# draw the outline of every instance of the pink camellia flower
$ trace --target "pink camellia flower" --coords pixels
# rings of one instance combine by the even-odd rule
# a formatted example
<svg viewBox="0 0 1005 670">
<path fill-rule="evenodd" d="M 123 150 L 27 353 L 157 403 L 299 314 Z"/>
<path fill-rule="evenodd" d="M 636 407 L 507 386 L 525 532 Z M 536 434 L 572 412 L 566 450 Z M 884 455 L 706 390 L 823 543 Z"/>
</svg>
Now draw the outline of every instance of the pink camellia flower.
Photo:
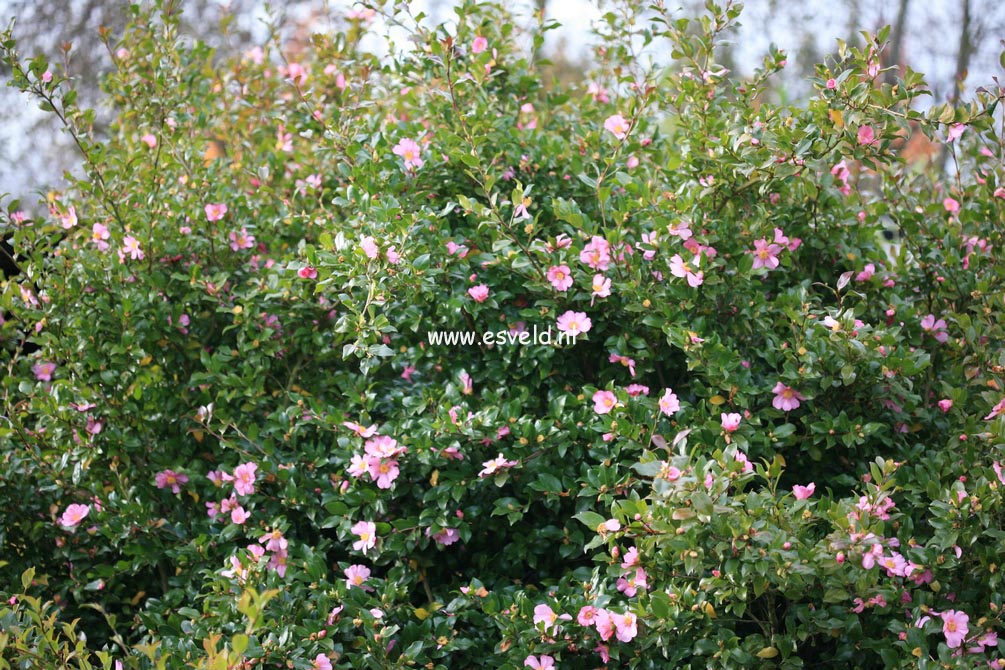
<svg viewBox="0 0 1005 670">
<path fill-rule="evenodd" d="M 144 252 L 140 248 L 139 240 L 129 235 L 124 238 L 122 249 L 120 251 L 120 261 L 124 262 L 124 257 L 127 253 L 132 260 L 141 260 L 145 258 Z"/>
<path fill-rule="evenodd" d="M 300 278 L 305 279 L 316 279 L 318 274 L 316 269 L 310 266 L 306 266 L 299 269 L 297 274 Z"/>
<path fill-rule="evenodd" d="M 723 430 L 727 433 L 735 432 L 738 428 L 742 420 L 742 416 L 738 413 L 721 413 L 721 423 Z"/>
<path fill-rule="evenodd" d="M 60 519 L 61 525 L 67 528 L 74 528 L 90 513 L 90 506 L 82 504 L 70 504 L 63 513 Z"/>
<path fill-rule="evenodd" d="M 343 422 L 343 425 L 353 431 L 359 436 L 363 438 L 369 438 L 375 434 L 377 429 L 376 424 L 365 428 L 361 425 L 353 422 Z"/>
<path fill-rule="evenodd" d="M 947 134 L 947 141 L 951 143 L 960 138 L 968 127 L 963 124 L 954 124 L 948 129 Z"/>
<path fill-rule="evenodd" d="M 551 670 L 555 667 L 553 656 L 542 654 L 539 658 L 533 655 L 529 655 L 524 661 L 524 667 L 529 667 L 535 670 Z"/>
<path fill-rule="evenodd" d="M 569 310 L 557 318 L 557 326 L 560 331 L 572 337 L 576 337 L 581 334 L 589 332 L 592 326 L 592 322 L 585 313 Z"/>
<path fill-rule="evenodd" d="M 769 243 L 765 238 L 754 241 L 754 249 L 752 253 L 754 256 L 753 269 L 758 269 L 762 267 L 766 267 L 770 270 L 779 267 L 778 254 L 782 251 L 782 247 L 773 243 Z"/>
<path fill-rule="evenodd" d="M 593 298 L 603 298 L 611 295 L 611 279 L 601 274 L 595 274 L 592 281 L 592 292 Z"/>
<path fill-rule="evenodd" d="M 920 325 L 925 332 L 930 332 L 936 341 L 943 343 L 947 341 L 949 337 L 945 320 L 940 318 L 936 320 L 936 318 L 933 314 L 929 314 L 922 318 Z"/>
<path fill-rule="evenodd" d="M 616 114 L 607 118 L 604 123 L 604 128 L 613 134 L 617 139 L 622 140 L 626 137 L 630 127 L 628 123 L 621 114 Z"/>
<path fill-rule="evenodd" d="M 788 412 L 797 409 L 800 405 L 800 401 L 805 399 L 801 394 L 779 381 L 772 390 L 775 396 L 772 402 L 773 407 L 780 410 Z"/>
<path fill-rule="evenodd" d="M 375 523 L 367 521 L 361 521 L 352 526 L 351 532 L 360 538 L 352 544 L 353 549 L 361 551 L 366 554 L 368 550 L 374 548 L 376 543 L 376 528 Z"/>
<path fill-rule="evenodd" d="M 265 545 L 265 549 L 272 552 L 279 552 L 286 551 L 288 547 L 288 541 L 283 535 L 282 530 L 276 529 L 267 533 L 260 538 L 259 542 Z"/>
<path fill-rule="evenodd" d="M 257 464 L 251 462 L 238 465 L 233 472 L 234 487 L 236 492 L 240 495 L 250 495 L 254 493 L 254 483 L 256 479 Z"/>
<path fill-rule="evenodd" d="M 631 397 L 637 397 L 641 395 L 645 395 L 648 396 L 650 391 L 649 387 L 639 384 L 630 384 L 626 389 L 627 394 Z"/>
<path fill-rule="evenodd" d="M 553 266 L 548 269 L 547 274 L 547 279 L 557 291 L 566 292 L 573 284 L 573 280 L 571 276 L 569 266 L 564 265 Z"/>
<path fill-rule="evenodd" d="M 37 363 L 33 365 L 32 369 L 35 376 L 36 380 L 47 382 L 51 381 L 52 375 L 55 371 L 57 367 L 55 363 L 49 362 Z"/>
<path fill-rule="evenodd" d="M 241 525 L 251 516 L 242 506 L 238 505 L 230 511 L 231 520 L 234 524 Z"/>
<path fill-rule="evenodd" d="M 876 269 L 874 264 L 870 263 L 865 265 L 864 269 L 855 276 L 855 282 L 864 282 L 870 280 L 874 274 Z"/>
<path fill-rule="evenodd" d="M 101 251 L 105 251 L 110 247 L 107 241 L 110 237 L 110 233 L 107 227 L 103 224 L 99 223 L 92 224 L 92 233 L 91 240 Z"/>
<path fill-rule="evenodd" d="M 588 244 L 586 244 L 580 253 L 580 261 L 595 270 L 604 271 L 608 269 L 611 260 L 610 253 L 610 244 L 605 238 L 598 236 L 593 236 Z"/>
<path fill-rule="evenodd" d="M 287 69 L 288 78 L 292 80 L 297 86 L 302 86 L 306 83 L 308 75 L 307 69 L 301 63 L 290 63 Z"/>
<path fill-rule="evenodd" d="M 468 289 L 468 293 L 472 299 L 479 303 L 483 303 L 488 297 L 489 293 L 489 289 L 487 285 L 481 284 L 472 287 Z"/>
<path fill-rule="evenodd" d="M 363 565 L 354 564 L 345 569 L 344 573 L 347 579 L 347 588 L 357 587 L 367 591 L 373 591 L 374 588 L 364 585 L 371 573 L 370 569 Z"/>
<path fill-rule="evenodd" d="M 858 145 L 870 145 L 876 142 L 875 132 L 872 126 L 867 125 L 859 126 L 857 137 Z"/>
<path fill-rule="evenodd" d="M 837 80 L 833 78 L 829 78 L 826 83 L 826 87 L 828 90 L 832 90 L 836 88 L 837 86 Z"/>
<path fill-rule="evenodd" d="M 645 591 L 648 587 L 647 576 L 643 568 L 637 567 L 634 573 L 629 573 L 625 576 L 619 578 L 616 583 L 618 591 L 624 593 L 626 597 L 633 597 L 637 594 L 639 590 Z"/>
<path fill-rule="evenodd" d="M 660 411 L 668 417 L 679 411 L 681 407 L 678 398 L 670 388 L 667 388 L 658 402 Z"/>
<path fill-rule="evenodd" d="M 482 36 L 477 36 L 472 40 L 471 47 L 471 52 L 474 54 L 478 54 L 483 52 L 487 49 L 488 45 L 488 39 Z"/>
<path fill-rule="evenodd" d="M 793 485 L 793 494 L 797 500 L 805 500 L 812 496 L 815 490 L 815 483 L 812 482 L 805 486 L 799 485 Z"/>
<path fill-rule="evenodd" d="M 504 469 L 507 469 L 517 465 L 517 461 L 505 459 L 501 451 L 496 458 L 483 463 L 483 468 L 479 473 L 479 478 L 484 478 L 494 474 Z"/>
<path fill-rule="evenodd" d="M 234 251 L 238 251 L 242 249 L 250 249 L 255 247 L 255 237 L 249 233 L 243 226 L 239 232 L 233 231 L 229 232 L 230 248 Z"/>
<path fill-rule="evenodd" d="M 541 603 L 536 606 L 534 610 L 533 622 L 535 626 L 540 623 L 545 623 L 544 627 L 546 631 L 550 630 L 557 626 L 558 620 L 572 620 L 571 615 L 567 614 L 557 615 L 547 604 Z"/>
<path fill-rule="evenodd" d="M 602 640 L 607 642 L 614 634 L 614 622 L 612 613 L 605 609 L 597 609 L 594 618 L 594 624 Z"/>
<path fill-rule="evenodd" d="M 442 546 L 449 546 L 456 542 L 460 539 L 460 535 L 457 529 L 451 528 L 443 528 L 440 532 L 433 534 L 430 528 L 426 528 L 426 535 Z"/>
<path fill-rule="evenodd" d="M 157 146 L 157 139 L 155 135 L 151 134 L 146 134 L 141 137 L 141 141 L 143 141 L 151 150 Z"/>
<path fill-rule="evenodd" d="M 47 70 L 42 75 L 40 80 L 44 83 L 50 83 L 53 78 L 52 72 Z"/>
<path fill-rule="evenodd" d="M 578 623 L 583 626 L 591 626 L 594 624 L 597 612 L 596 608 L 592 606 L 582 606 L 576 618 Z"/>
<path fill-rule="evenodd" d="M 330 661 L 326 655 L 322 653 L 317 654 L 317 655 L 312 663 L 313 670 L 332 670 L 333 666 L 332 666 Z"/>
<path fill-rule="evenodd" d="M 943 631 L 946 638 L 946 643 L 949 648 L 959 648 L 969 631 L 968 623 L 970 618 L 965 612 L 953 610 L 947 610 L 939 614 L 943 621 Z"/>
<path fill-rule="evenodd" d="M 607 89 L 596 82 L 590 82 L 586 93 L 591 96 L 595 102 L 606 103 L 610 101 Z"/>
<path fill-rule="evenodd" d="M 408 138 L 402 138 L 393 149 L 394 154 L 403 158 L 406 170 L 411 170 L 423 167 L 424 162 L 421 156 L 421 148 L 416 141 Z"/>
<path fill-rule="evenodd" d="M 955 199 L 951 197 L 946 197 L 942 203 L 945 210 L 951 214 L 957 214 L 960 209 L 960 203 Z"/>
<path fill-rule="evenodd" d="M 226 214 L 228 210 L 227 205 L 222 203 L 215 204 L 212 203 L 204 205 L 204 209 L 207 221 L 212 222 L 222 219 Z"/>
<path fill-rule="evenodd" d="M 1005 413 L 1005 397 L 1000 401 L 996 404 L 988 415 L 984 417 L 984 420 L 991 420 L 1000 415 Z"/>
<path fill-rule="evenodd" d="M 160 489 L 171 487 L 173 493 L 177 494 L 180 493 L 180 487 L 189 481 L 188 475 L 174 472 L 173 470 L 167 469 L 158 473 L 155 477 L 155 485 Z"/>
<path fill-rule="evenodd" d="M 938 406 L 943 413 L 948 413 L 951 408 L 952 408 L 953 402 L 951 399 L 942 399 L 937 402 Z"/>
<path fill-rule="evenodd" d="M 692 264 L 685 262 L 679 254 L 675 254 L 670 261 L 670 270 L 673 275 L 680 278 L 686 278 L 688 285 L 695 289 L 703 283 L 703 272 L 695 270 L 699 267 L 700 261 L 700 256 L 695 256 Z"/>
<path fill-rule="evenodd" d="M 594 404 L 594 409 L 597 414 L 606 414 L 611 412 L 617 405 L 617 398 L 613 392 L 605 390 L 597 390 L 592 397 Z"/>
<path fill-rule="evenodd" d="M 638 621 L 636 615 L 630 611 L 622 615 L 611 613 L 610 616 L 616 629 L 616 635 L 617 639 L 623 642 L 629 642 L 636 637 L 638 632 L 637 625 Z"/>
<path fill-rule="evenodd" d="M 67 211 L 59 216 L 60 222 L 63 229 L 71 229 L 77 225 L 78 221 L 74 205 L 70 206 Z"/>
<path fill-rule="evenodd" d="M 367 461 L 367 470 L 371 477 L 376 482 L 378 489 L 389 489 L 400 473 L 398 462 L 392 459 L 385 459 L 370 457 Z"/>
</svg>

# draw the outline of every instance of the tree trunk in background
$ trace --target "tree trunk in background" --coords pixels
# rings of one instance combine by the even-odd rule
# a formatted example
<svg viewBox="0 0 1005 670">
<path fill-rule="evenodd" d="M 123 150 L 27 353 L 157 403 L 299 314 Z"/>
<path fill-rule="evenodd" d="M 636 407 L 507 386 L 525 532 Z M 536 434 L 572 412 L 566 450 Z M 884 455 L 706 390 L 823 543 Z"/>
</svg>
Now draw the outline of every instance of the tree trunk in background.
<svg viewBox="0 0 1005 670">
<path fill-rule="evenodd" d="M 904 64 L 903 51 L 903 38 L 905 30 L 910 0 L 899 0 L 897 16 L 892 29 L 890 48 L 887 57 L 886 67 L 895 66 L 897 69 L 887 71 L 884 76 L 885 83 L 892 85 L 896 83 L 898 77 L 901 73 L 901 69 Z"/>
<path fill-rule="evenodd" d="M 966 77 L 974 47 L 972 32 L 971 0 L 962 0 L 962 17 L 958 51 L 951 97 L 951 101 L 955 103 L 958 99 L 962 91 L 964 81 Z"/>
</svg>

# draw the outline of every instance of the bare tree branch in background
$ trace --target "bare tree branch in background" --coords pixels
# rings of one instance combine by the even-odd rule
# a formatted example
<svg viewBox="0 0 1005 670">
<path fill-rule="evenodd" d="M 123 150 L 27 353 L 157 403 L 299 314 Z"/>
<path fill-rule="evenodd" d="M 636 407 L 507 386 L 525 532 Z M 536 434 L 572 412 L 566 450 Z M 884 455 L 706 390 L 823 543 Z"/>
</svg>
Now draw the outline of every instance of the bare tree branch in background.
<svg viewBox="0 0 1005 670">
<path fill-rule="evenodd" d="M 902 72 L 905 64 L 904 60 L 903 45 L 910 0 L 899 0 L 897 15 L 894 23 L 891 28 L 891 41 L 889 50 L 884 55 L 884 69 L 896 65 L 896 70 L 887 70 L 884 76 L 885 83 L 892 85 L 896 83 L 897 78 Z"/>
</svg>

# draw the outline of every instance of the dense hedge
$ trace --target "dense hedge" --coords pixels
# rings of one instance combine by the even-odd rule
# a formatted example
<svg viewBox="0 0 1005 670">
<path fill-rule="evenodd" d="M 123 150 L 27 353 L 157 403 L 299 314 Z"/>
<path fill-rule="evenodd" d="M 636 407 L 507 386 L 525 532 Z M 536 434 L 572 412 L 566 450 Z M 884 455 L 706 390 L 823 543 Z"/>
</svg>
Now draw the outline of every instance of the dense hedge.
<svg viewBox="0 0 1005 670">
<path fill-rule="evenodd" d="M 83 152 L 86 174 L 47 199 L 48 216 L 31 219 L 9 200 L 1 217 L 24 270 L 0 294 L 3 418 L 0 428 L 0 592 L 0 667 L 94 667 L 497 668 L 1001 667 L 1002 436 L 1005 178 L 998 88 L 964 105 L 914 111 L 926 85 L 910 71 L 893 87 L 881 83 L 877 62 L 884 35 L 818 69 L 815 96 L 802 108 L 774 105 L 766 94 L 786 55 L 772 52 L 752 79 L 740 82 L 715 63 L 716 45 L 738 14 L 730 7 L 689 22 L 638 4 L 608 15 L 597 39 L 598 69 L 580 87 L 551 86 L 531 57 L 550 25 L 542 25 L 524 52 L 502 5 L 468 1 L 448 25 L 429 30 L 399 14 L 413 38 L 407 50 L 381 59 L 359 47 L 372 15 L 358 10 L 295 54 L 274 41 L 232 60 L 180 36 L 177 12 L 136 9 L 104 86 L 118 113 L 111 137 L 99 142 L 67 82 L 41 58 L 22 62 L 8 32 L 1 45 L 16 84 L 61 118 Z M 940 142 L 952 168 L 905 162 L 897 152 L 910 135 Z M 435 344 L 431 331 L 491 333 L 496 343 Z M 536 342 L 521 333 L 577 334 L 574 343 Z M 645 59 L 645 51 L 673 52 L 668 64 Z"/>
</svg>

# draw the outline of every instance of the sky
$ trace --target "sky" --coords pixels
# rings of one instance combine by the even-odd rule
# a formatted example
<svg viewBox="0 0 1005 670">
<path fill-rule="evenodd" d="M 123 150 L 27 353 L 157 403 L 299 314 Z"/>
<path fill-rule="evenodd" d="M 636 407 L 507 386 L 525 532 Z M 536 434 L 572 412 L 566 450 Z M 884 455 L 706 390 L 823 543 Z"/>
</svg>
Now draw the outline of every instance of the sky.
<svg viewBox="0 0 1005 670">
<path fill-rule="evenodd" d="M 739 75 L 750 75 L 773 42 L 788 53 L 792 71 L 808 70 L 813 63 L 799 63 L 801 42 L 810 34 L 815 52 L 822 54 L 835 51 L 838 38 L 849 39 L 859 27 L 873 31 L 894 20 L 897 1 L 889 0 L 748 0 L 740 20 L 742 26 L 733 38 Z M 23 129 L 42 114 L 28 98 L 0 91 L 0 104 L 8 108 L 0 129 L 0 193 L 9 192 L 27 195 L 41 187 L 40 181 L 57 181 L 64 170 L 80 162 L 65 138 L 45 136 L 28 137 Z M 912 0 L 904 56 L 915 70 L 925 73 L 938 103 L 946 99 L 954 69 L 963 0 Z M 1005 46 L 1005 4 L 990 0 L 971 0 L 978 20 L 988 27 L 989 36 L 973 59 L 967 89 L 991 84 L 993 75 L 1005 83 L 1005 76 L 998 63 L 998 55 Z M 604 12 L 591 0 L 549 0 L 547 15 L 562 24 L 562 28 L 547 34 L 551 48 L 561 43 L 568 50 L 588 58 L 591 26 Z M 427 22 L 451 18 L 450 1 L 425 0 L 411 3 L 414 12 L 423 11 L 430 15 Z M 530 16 L 532 2 L 511 0 L 508 4 L 524 17 Z M 13 0 L 0 0 L 0 18 L 6 26 Z M 376 51 L 382 47 L 381 39 L 374 36 L 368 46 Z M 250 26 L 260 25 L 253 15 L 245 19 Z M 332 0 L 331 6 L 346 8 L 350 5 Z M 63 4 L 74 0 L 35 0 Z M 794 82 L 793 95 L 798 96 L 800 85 Z M 282 0 L 274 0 L 273 5 L 282 5 Z"/>
</svg>

